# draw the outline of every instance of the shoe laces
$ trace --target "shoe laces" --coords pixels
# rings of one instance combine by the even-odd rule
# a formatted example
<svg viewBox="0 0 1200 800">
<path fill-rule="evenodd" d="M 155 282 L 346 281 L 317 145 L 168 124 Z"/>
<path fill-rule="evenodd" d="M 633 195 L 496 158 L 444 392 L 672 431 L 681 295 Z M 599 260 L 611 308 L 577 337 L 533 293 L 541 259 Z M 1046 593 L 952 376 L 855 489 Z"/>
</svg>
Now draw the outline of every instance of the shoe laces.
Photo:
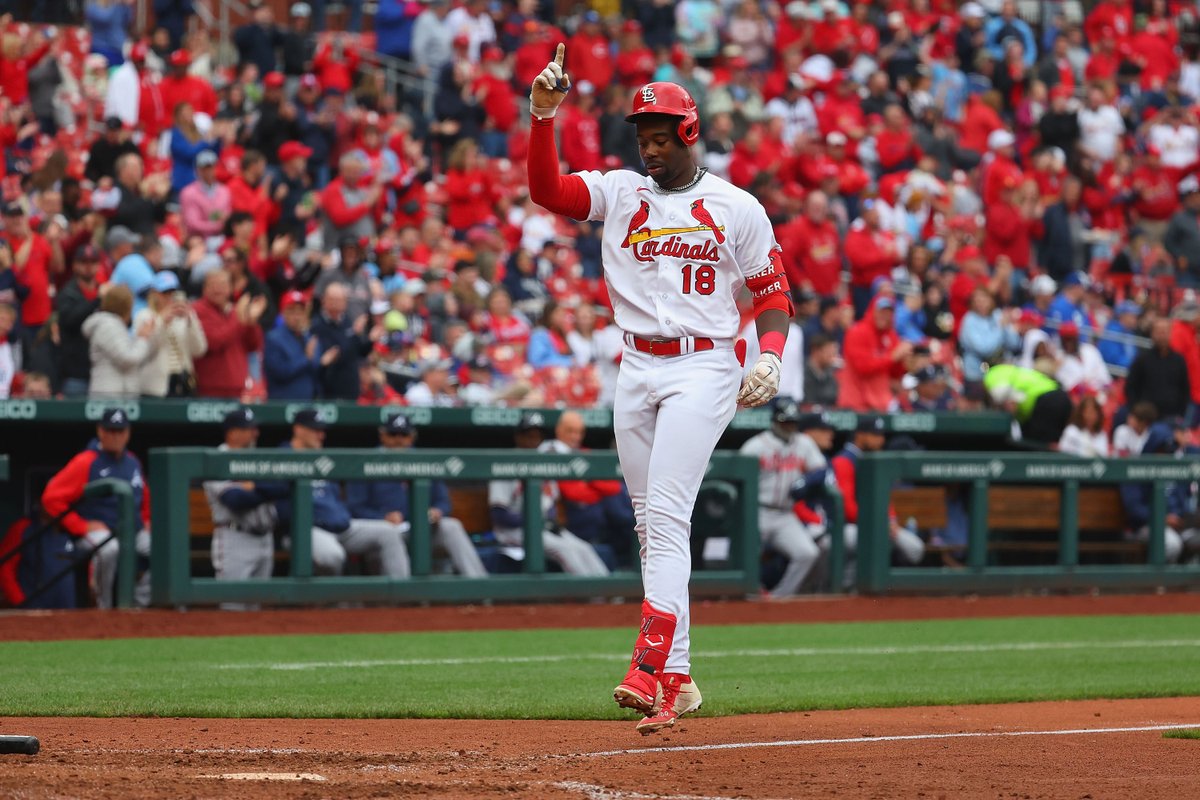
<svg viewBox="0 0 1200 800">
<path fill-rule="evenodd" d="M 660 709 L 660 715 L 674 713 L 675 704 L 682 685 L 680 677 L 676 675 L 667 675 L 661 680 L 662 692 L 662 699 Z"/>
</svg>

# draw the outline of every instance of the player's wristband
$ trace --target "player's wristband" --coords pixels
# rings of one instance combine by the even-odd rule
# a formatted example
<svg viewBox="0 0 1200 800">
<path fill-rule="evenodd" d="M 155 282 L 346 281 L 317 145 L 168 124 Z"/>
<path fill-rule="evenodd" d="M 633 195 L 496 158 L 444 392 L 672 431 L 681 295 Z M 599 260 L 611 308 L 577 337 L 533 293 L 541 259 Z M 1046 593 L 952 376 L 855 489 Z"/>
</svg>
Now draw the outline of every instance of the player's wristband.
<svg viewBox="0 0 1200 800">
<path fill-rule="evenodd" d="M 761 353 L 771 353 L 782 359 L 782 355 L 787 337 L 782 332 L 774 331 L 768 331 L 761 336 L 759 342 Z"/>
</svg>

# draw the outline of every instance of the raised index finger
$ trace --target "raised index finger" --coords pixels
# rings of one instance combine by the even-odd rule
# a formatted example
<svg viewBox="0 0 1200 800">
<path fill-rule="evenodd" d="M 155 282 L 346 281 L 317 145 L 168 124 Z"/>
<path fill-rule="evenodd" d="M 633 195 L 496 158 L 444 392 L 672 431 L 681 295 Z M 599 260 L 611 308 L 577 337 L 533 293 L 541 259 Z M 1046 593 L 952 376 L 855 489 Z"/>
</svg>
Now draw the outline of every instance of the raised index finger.
<svg viewBox="0 0 1200 800">
<path fill-rule="evenodd" d="M 557 46 L 554 61 L 560 67 L 562 67 L 565 56 L 565 44 L 560 42 Z"/>
</svg>

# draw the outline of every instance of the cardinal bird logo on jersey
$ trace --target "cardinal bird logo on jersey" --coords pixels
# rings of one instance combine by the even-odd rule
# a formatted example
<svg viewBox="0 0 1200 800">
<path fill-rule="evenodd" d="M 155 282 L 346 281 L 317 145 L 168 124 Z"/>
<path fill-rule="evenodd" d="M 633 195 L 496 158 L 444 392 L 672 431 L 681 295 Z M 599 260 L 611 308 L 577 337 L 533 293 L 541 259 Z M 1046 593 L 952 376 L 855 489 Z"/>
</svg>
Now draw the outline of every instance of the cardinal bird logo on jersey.
<svg viewBox="0 0 1200 800">
<path fill-rule="evenodd" d="M 704 199 L 697 199 L 691 203 L 691 213 L 693 218 L 703 226 L 709 229 L 713 234 L 717 244 L 723 244 L 725 241 L 725 236 L 722 231 L 718 228 L 708 210 L 703 207 Z"/>
<path fill-rule="evenodd" d="M 632 235 L 641 230 L 649 218 L 650 210 L 649 203 L 645 200 L 641 200 L 639 209 L 633 215 L 630 220 L 627 234 L 621 245 L 622 248 L 628 248 L 631 244 L 630 240 Z"/>
</svg>

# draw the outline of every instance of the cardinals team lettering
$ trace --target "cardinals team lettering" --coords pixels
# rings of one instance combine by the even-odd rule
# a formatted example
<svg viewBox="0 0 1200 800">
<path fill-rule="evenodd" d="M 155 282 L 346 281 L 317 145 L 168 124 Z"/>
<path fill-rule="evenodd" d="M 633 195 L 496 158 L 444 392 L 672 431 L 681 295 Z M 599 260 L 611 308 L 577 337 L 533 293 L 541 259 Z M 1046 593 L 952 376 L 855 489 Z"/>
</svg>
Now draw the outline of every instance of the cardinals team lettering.
<svg viewBox="0 0 1200 800">
<path fill-rule="evenodd" d="M 694 226 L 666 228 L 651 228 L 647 226 L 650 215 L 650 203 L 643 199 L 630 219 L 626 235 L 620 246 L 624 249 L 632 248 L 634 257 L 640 262 L 652 262 L 659 258 L 674 258 L 692 261 L 718 262 L 721 257 L 717 246 L 725 243 L 724 226 L 716 224 L 701 198 L 692 202 L 690 206 L 691 215 L 699 224 Z M 706 232 L 712 235 L 702 243 L 690 243 L 684 240 L 685 234 Z"/>
</svg>

